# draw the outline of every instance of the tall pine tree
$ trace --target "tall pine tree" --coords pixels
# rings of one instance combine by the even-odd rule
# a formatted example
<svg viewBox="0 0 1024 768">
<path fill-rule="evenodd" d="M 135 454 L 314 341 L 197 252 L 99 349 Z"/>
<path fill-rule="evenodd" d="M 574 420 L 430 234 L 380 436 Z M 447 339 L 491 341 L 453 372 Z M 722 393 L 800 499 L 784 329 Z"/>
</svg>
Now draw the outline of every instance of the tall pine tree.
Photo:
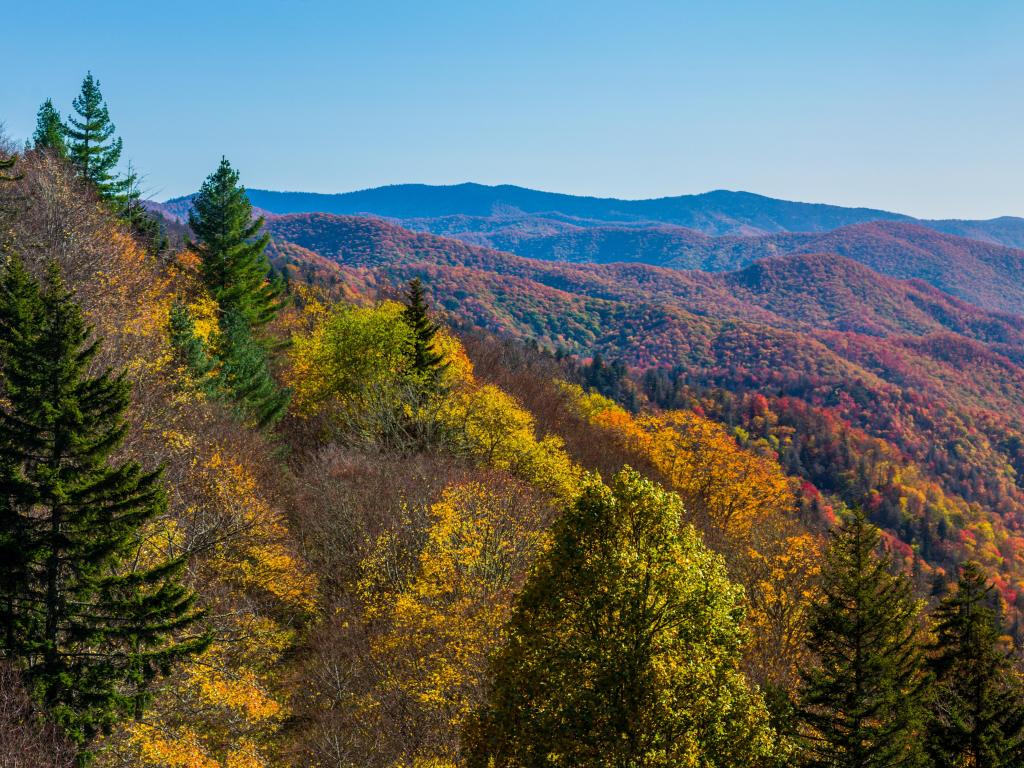
<svg viewBox="0 0 1024 768">
<path fill-rule="evenodd" d="M 858 510 L 832 535 L 822 575 L 823 599 L 811 611 L 808 646 L 819 660 L 817 666 L 804 671 L 797 710 L 804 726 L 802 742 L 807 766 L 826 768 L 908 768 L 923 764 L 922 732 L 924 727 L 924 701 L 927 679 L 920 640 L 919 608 L 906 577 L 892 573 L 890 561 L 878 553 L 880 534 Z"/>
<path fill-rule="evenodd" d="M 929 663 L 936 680 L 936 694 L 934 698 L 927 743 L 936 768 L 1009 768 L 1024 765 L 1024 689 L 1008 652 L 1002 648 L 1001 636 L 1004 631 L 1000 600 L 977 563 L 969 562 L 963 566 L 956 591 L 942 600 L 934 615 L 936 640 Z"/>
<path fill-rule="evenodd" d="M 403 317 L 406 323 L 413 330 L 412 369 L 429 381 L 436 381 L 447 366 L 443 356 L 436 350 L 435 337 L 441 327 L 431 320 L 422 282 L 418 276 L 410 280 L 405 296 L 406 302 Z"/>
<path fill-rule="evenodd" d="M 50 99 L 46 99 L 40 107 L 37 113 L 36 129 L 33 135 L 33 145 L 36 150 L 48 150 L 62 157 L 67 156 L 67 148 L 65 140 L 65 128 L 62 122 L 61 117 Z"/>
<path fill-rule="evenodd" d="M 729 582 L 722 557 L 705 548 L 692 526 L 682 525 L 680 500 L 627 468 L 619 474 L 611 489 L 593 481 L 554 526 L 552 543 L 523 588 L 509 625 L 507 642 L 493 658 L 494 681 L 489 702 L 467 733 L 466 748 L 471 768 L 533 768 L 565 766 L 580 768 L 673 768 L 686 765 L 719 768 L 766 765 L 775 748 L 761 697 L 749 688 L 739 668 L 744 641 L 742 589 Z"/>
<path fill-rule="evenodd" d="M 262 218 L 253 219 L 251 205 L 239 180 L 239 175 L 226 159 L 222 159 L 218 169 L 206 179 L 193 203 L 193 209 L 189 215 L 189 224 L 197 239 L 193 245 L 201 260 L 200 271 L 205 284 L 225 315 L 232 312 L 239 313 L 252 328 L 256 329 L 272 320 L 280 309 L 282 286 L 271 278 L 271 269 L 265 250 L 269 242 L 269 235 L 260 233 L 264 222 Z"/>
<path fill-rule="evenodd" d="M 89 762 L 89 741 L 124 716 L 141 714 L 151 680 L 182 657 L 203 649 L 206 636 L 179 639 L 200 619 L 193 593 L 180 582 L 184 561 L 139 553 L 141 528 L 164 511 L 167 502 L 158 472 L 144 472 L 137 463 L 111 460 L 128 430 L 123 415 L 129 400 L 129 383 L 123 375 L 89 373 L 99 348 L 56 267 L 52 265 L 43 291 L 13 257 L 0 284 L 0 336 L 4 371 L 0 384 L 0 552 L 18 551 L 13 568 L 5 570 L 0 599 L 6 627 L 2 651 L 22 668 L 37 700 L 80 746 L 82 764 Z"/>
<path fill-rule="evenodd" d="M 70 116 L 65 131 L 68 142 L 68 155 L 75 166 L 84 177 L 90 180 L 103 198 L 118 203 L 126 191 L 126 182 L 118 177 L 115 170 L 122 154 L 122 140 L 115 136 L 115 128 L 110 119 L 108 109 L 101 92 L 99 83 L 89 72 L 83 81 L 80 93 L 73 102 L 73 108 L 78 117 Z"/>
</svg>

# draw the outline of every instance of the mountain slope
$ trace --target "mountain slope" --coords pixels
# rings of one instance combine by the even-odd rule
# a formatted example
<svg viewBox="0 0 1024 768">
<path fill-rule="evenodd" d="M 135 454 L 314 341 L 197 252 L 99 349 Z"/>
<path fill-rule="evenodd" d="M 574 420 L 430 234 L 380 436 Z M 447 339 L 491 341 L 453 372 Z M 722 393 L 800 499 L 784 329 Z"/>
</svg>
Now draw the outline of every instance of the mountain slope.
<svg viewBox="0 0 1024 768">
<path fill-rule="evenodd" d="M 266 215 L 295 208 L 321 208 L 309 216 L 349 214 L 363 209 L 419 232 L 445 235 L 468 243 L 545 260 L 584 263 L 637 262 L 684 269 L 730 272 L 765 257 L 794 254 L 836 253 L 860 262 L 883 274 L 906 279 L 921 279 L 950 294 L 987 309 L 1024 314 L 1024 251 L 987 241 L 936 231 L 935 226 L 965 232 L 975 238 L 987 237 L 986 227 L 1013 242 L 1018 221 L 1006 218 L 989 222 L 919 222 L 882 211 L 789 203 L 744 193 L 720 192 L 650 201 L 619 201 L 535 192 L 513 187 L 403 185 L 340 195 L 317 195 L 249 190 L 249 195 Z M 179 220 L 187 215 L 189 198 L 152 207 Z M 561 209 L 537 213 L 522 209 L 558 205 Z M 662 217 L 658 222 L 643 217 Z"/>
<path fill-rule="evenodd" d="M 780 200 L 747 192 L 718 190 L 707 193 L 641 200 L 626 200 L 551 193 L 509 185 L 490 186 L 468 183 L 447 186 L 403 184 L 337 194 L 290 192 L 250 189 L 249 196 L 256 207 L 275 214 L 320 212 L 338 214 L 368 214 L 400 220 L 411 226 L 441 234 L 468 234 L 490 230 L 489 220 L 496 219 L 506 228 L 513 219 L 526 231 L 537 231 L 555 221 L 586 228 L 611 224 L 668 224 L 690 228 L 709 235 L 747 235 L 786 232 L 822 232 L 869 221 L 912 221 L 937 231 L 1017 247 L 1024 247 L 1024 218 L 1005 217 L 984 221 L 952 220 L 922 220 L 889 211 Z M 188 196 L 167 201 L 163 206 L 170 215 L 184 218 L 190 204 Z"/>
</svg>

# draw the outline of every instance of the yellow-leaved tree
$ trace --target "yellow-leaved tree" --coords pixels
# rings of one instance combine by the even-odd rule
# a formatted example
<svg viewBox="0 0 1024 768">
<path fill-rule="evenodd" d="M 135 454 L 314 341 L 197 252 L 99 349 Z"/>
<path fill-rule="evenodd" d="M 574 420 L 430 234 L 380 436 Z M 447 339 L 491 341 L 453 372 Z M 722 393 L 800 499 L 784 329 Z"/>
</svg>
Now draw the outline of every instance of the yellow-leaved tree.
<svg viewBox="0 0 1024 768">
<path fill-rule="evenodd" d="M 562 385 L 581 416 L 629 446 L 631 450 L 647 459 L 681 499 L 688 520 L 704 534 L 707 544 L 725 555 L 732 575 L 745 587 L 748 604 L 748 623 L 755 631 L 746 651 L 746 667 L 757 683 L 793 690 L 800 665 L 806 660 L 806 608 L 815 595 L 821 552 L 821 540 L 807 532 L 795 519 L 795 501 L 790 481 L 774 461 L 741 448 L 725 427 L 688 410 L 635 417 L 609 399 L 571 384 Z"/>
</svg>

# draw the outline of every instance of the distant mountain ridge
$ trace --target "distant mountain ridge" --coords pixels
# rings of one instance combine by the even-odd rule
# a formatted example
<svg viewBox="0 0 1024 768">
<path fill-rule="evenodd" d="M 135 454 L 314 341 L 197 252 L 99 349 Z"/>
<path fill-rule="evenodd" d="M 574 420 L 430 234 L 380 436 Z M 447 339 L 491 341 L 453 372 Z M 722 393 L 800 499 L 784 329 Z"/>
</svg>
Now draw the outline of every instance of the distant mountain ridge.
<svg viewBox="0 0 1024 768">
<path fill-rule="evenodd" d="M 534 190 L 512 185 L 493 186 L 470 183 L 451 185 L 402 184 L 336 194 L 247 190 L 253 205 L 270 213 L 281 214 L 318 212 L 345 215 L 373 215 L 402 221 L 417 219 L 416 228 L 456 237 L 480 230 L 469 227 L 460 232 L 452 228 L 452 217 L 534 225 L 534 219 L 575 227 L 586 228 L 616 223 L 634 226 L 665 224 L 689 228 L 708 235 L 752 235 L 786 232 L 822 232 L 870 221 L 910 221 L 941 232 L 1017 247 L 1024 247 L 1024 218 L 1006 217 L 982 221 L 960 220 L 924 220 L 884 210 L 782 200 L 747 192 L 720 190 L 699 194 L 637 200 L 580 196 Z M 160 206 L 171 215 L 184 218 L 190 205 L 189 196 L 170 200 Z"/>
</svg>

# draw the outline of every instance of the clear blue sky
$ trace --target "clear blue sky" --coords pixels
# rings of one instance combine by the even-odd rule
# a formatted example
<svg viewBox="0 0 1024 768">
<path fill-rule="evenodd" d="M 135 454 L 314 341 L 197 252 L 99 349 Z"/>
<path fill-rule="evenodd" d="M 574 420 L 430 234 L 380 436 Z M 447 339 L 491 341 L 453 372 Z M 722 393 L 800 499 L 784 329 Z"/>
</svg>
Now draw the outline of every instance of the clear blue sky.
<svg viewBox="0 0 1024 768">
<path fill-rule="evenodd" d="M 0 78 L 0 118 L 16 139 L 30 134 L 38 102 L 49 96 L 65 112 L 88 68 L 98 77 L 129 156 L 158 200 L 193 191 L 226 153 L 250 187 L 332 192 L 393 183 L 511 183 L 554 191 L 635 198 L 698 192 L 716 188 L 741 189 L 792 199 L 880 207 L 931 217 L 1024 215 L 1024 4 L 1016 0 L 763 0 L 759 2 L 558 1 L 208 0 L 5 2 L 0 18 L 5 73 Z"/>
</svg>

